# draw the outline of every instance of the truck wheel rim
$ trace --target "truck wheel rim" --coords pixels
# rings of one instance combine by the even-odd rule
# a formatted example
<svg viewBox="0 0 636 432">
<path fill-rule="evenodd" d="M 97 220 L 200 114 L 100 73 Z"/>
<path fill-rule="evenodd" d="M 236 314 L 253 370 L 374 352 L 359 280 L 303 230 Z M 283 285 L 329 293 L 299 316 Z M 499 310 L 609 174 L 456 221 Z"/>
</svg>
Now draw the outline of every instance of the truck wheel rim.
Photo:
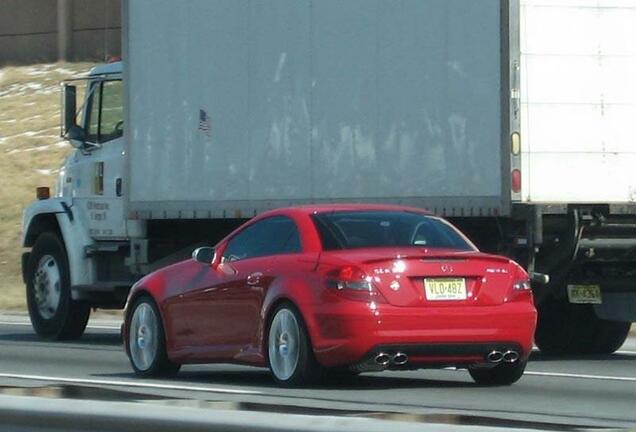
<svg viewBox="0 0 636 432">
<path fill-rule="evenodd" d="M 144 371 L 150 368 L 156 356 L 158 328 L 158 322 L 154 311 L 150 305 L 146 303 L 142 303 L 134 310 L 129 333 L 129 344 L 132 361 L 138 369 Z"/>
<path fill-rule="evenodd" d="M 35 299 L 40 316 L 44 319 L 51 319 L 56 313 L 59 306 L 61 295 L 61 276 L 59 267 L 54 257 L 47 255 L 43 255 L 38 263 L 33 282 Z"/>
<path fill-rule="evenodd" d="M 295 372 L 299 358 L 299 327 L 295 316 L 289 309 L 281 309 L 275 316 L 272 322 L 269 335 L 268 349 L 270 365 L 275 376 L 280 380 L 284 381 L 290 378 Z"/>
</svg>

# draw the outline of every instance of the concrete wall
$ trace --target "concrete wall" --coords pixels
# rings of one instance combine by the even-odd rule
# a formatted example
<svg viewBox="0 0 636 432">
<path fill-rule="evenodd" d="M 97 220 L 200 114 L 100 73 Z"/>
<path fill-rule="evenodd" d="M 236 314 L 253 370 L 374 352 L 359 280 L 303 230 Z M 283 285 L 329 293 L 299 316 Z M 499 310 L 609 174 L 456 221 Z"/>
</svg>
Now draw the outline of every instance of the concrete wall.
<svg viewBox="0 0 636 432">
<path fill-rule="evenodd" d="M 0 64 L 23 64 L 56 61 L 58 57 L 58 0 L 0 0 Z M 70 60 L 92 60 L 103 61 L 109 56 L 121 56 L 121 23 L 120 0 L 70 0 L 72 33 L 70 39 Z"/>
</svg>

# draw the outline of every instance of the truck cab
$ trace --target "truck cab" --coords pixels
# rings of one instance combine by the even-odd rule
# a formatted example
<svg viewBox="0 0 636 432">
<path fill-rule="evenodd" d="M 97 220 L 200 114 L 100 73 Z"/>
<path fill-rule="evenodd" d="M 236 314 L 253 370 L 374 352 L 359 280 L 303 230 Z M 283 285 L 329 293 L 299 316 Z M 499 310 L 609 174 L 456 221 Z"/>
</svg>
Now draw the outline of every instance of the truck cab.
<svg viewBox="0 0 636 432">
<path fill-rule="evenodd" d="M 32 249 L 23 255 L 22 263 L 24 280 L 27 286 L 27 303 L 33 325 L 38 335 L 51 339 L 63 339 L 81 335 L 86 324 L 91 308 L 122 308 L 127 292 L 136 277 L 123 262 L 130 253 L 130 234 L 139 234 L 139 223 L 127 223 L 124 214 L 124 111 L 121 61 L 95 67 L 87 76 L 62 83 L 63 119 L 60 132 L 75 148 L 66 159 L 60 170 L 55 192 L 51 198 L 46 194 L 25 209 L 23 221 L 23 246 Z M 77 103 L 78 90 L 83 90 L 84 97 L 80 107 Z"/>
</svg>

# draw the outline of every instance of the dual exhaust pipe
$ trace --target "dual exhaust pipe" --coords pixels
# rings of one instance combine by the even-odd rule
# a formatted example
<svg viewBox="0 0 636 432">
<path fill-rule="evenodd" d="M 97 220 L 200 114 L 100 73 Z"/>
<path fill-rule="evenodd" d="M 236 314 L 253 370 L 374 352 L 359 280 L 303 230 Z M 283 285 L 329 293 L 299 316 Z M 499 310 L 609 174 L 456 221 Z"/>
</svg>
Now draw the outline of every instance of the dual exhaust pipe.
<svg viewBox="0 0 636 432">
<path fill-rule="evenodd" d="M 502 363 L 500 362 L 509 363 L 513 363 L 517 361 L 520 357 L 518 352 L 513 350 L 509 350 L 504 352 L 496 350 L 494 350 L 487 354 L 486 359 L 490 363 Z"/>
<path fill-rule="evenodd" d="M 408 356 L 402 352 L 398 352 L 392 355 L 384 352 L 379 352 L 374 359 L 376 364 L 383 367 L 387 367 L 390 365 L 400 366 L 405 365 L 408 361 Z"/>
<path fill-rule="evenodd" d="M 375 356 L 374 360 L 377 365 L 385 368 L 391 365 L 400 366 L 407 364 L 409 359 L 406 353 L 398 352 L 392 355 L 385 352 L 380 352 Z M 520 357 L 519 351 L 511 350 L 504 351 L 494 350 L 486 355 L 486 360 L 490 363 L 496 364 L 501 362 L 508 363 L 514 363 L 518 361 Z"/>
</svg>

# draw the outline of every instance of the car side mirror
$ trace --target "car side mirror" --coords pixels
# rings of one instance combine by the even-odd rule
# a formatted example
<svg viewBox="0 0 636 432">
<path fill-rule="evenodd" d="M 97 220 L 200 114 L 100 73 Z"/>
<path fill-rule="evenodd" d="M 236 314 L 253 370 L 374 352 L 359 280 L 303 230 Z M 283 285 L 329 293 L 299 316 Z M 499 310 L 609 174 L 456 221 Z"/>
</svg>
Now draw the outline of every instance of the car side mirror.
<svg viewBox="0 0 636 432">
<path fill-rule="evenodd" d="M 86 145 L 85 141 L 86 139 L 86 135 L 84 129 L 76 125 L 71 125 L 67 132 L 66 137 L 70 142 L 73 147 L 78 148 L 82 148 Z"/>
<path fill-rule="evenodd" d="M 192 258 L 199 263 L 209 265 L 213 264 L 216 256 L 215 248 L 211 247 L 200 247 L 195 249 L 192 254 Z"/>
</svg>

